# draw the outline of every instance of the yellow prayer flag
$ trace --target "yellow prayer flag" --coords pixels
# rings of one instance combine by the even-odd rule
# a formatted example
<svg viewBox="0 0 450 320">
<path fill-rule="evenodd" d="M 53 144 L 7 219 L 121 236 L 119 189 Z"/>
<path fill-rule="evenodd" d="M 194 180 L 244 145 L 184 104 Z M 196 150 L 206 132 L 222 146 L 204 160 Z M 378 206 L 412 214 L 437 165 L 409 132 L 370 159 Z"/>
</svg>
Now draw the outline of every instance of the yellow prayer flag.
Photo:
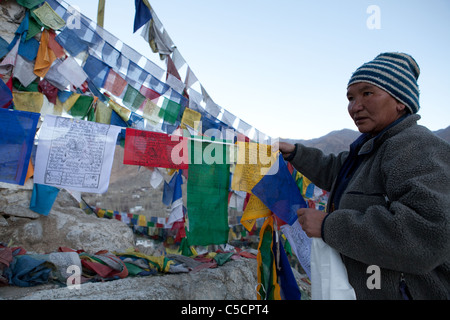
<svg viewBox="0 0 450 320">
<path fill-rule="evenodd" d="M 146 217 L 143 215 L 139 215 L 138 218 L 138 226 L 146 227 L 147 225 Z"/>
<path fill-rule="evenodd" d="M 186 125 L 194 129 L 194 130 L 198 130 L 199 125 L 201 118 L 201 114 L 198 112 L 188 108 L 185 108 L 181 121 L 181 128 L 183 129 L 187 129 Z"/>
<path fill-rule="evenodd" d="M 142 116 L 149 121 L 152 125 L 156 125 L 160 122 L 161 118 L 159 116 L 160 107 L 155 104 L 154 102 L 149 99 L 147 99 L 143 102 L 142 111 Z"/>
<path fill-rule="evenodd" d="M 105 214 L 106 210 L 104 209 L 99 209 L 97 212 L 97 216 L 101 218 L 103 218 Z"/>
<path fill-rule="evenodd" d="M 131 112 L 132 111 L 122 106 L 116 102 L 112 99 L 110 99 L 109 101 L 109 105 L 126 123 L 130 118 Z"/>
<path fill-rule="evenodd" d="M 302 176 L 303 181 L 302 186 L 302 195 L 304 196 L 306 194 L 307 188 L 311 182 L 308 178 L 303 175 Z"/>
<path fill-rule="evenodd" d="M 106 104 L 99 100 L 98 99 L 97 104 L 95 111 L 95 122 L 107 124 L 111 124 L 111 119 L 112 109 L 107 106 Z"/>
<path fill-rule="evenodd" d="M 270 216 L 272 213 L 269 208 L 267 208 L 261 200 L 252 194 L 247 204 L 240 222 L 248 231 L 251 231 L 255 222 L 257 218 L 262 218 Z"/>
<path fill-rule="evenodd" d="M 267 145 L 249 142 L 245 142 L 237 141 L 238 151 L 237 160 L 232 181 L 232 189 L 238 191 L 245 191 L 251 194 L 251 189 L 258 183 L 276 161 L 276 154 L 271 152 L 271 146 Z"/>
<path fill-rule="evenodd" d="M 15 91 L 17 92 L 13 92 L 13 98 L 14 106 L 15 110 L 26 111 L 31 112 L 40 113 L 43 105 L 44 97 L 42 93 L 38 92 L 21 92 Z"/>
</svg>

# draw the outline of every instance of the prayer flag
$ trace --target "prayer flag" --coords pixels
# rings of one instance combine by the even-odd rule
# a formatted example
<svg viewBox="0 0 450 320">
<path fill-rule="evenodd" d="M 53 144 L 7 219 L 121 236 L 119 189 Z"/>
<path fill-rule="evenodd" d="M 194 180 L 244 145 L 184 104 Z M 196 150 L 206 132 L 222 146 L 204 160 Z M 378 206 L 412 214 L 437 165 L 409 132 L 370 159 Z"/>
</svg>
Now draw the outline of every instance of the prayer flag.
<svg viewBox="0 0 450 320">
<path fill-rule="evenodd" d="M 189 246 L 198 245 L 222 244 L 227 243 L 229 231 L 228 220 L 228 198 L 230 178 L 229 165 L 227 162 L 227 145 L 222 143 L 214 142 L 190 140 L 190 149 L 191 159 L 197 159 L 189 164 L 189 177 L 187 181 L 187 211 L 189 228 L 187 235 Z M 205 155 L 215 152 L 215 161 L 211 162 Z M 193 153 L 201 153 L 196 155 Z"/>
<path fill-rule="evenodd" d="M 94 98 L 90 96 L 80 95 L 69 111 L 69 114 L 75 118 L 82 119 L 87 116 L 90 109 L 94 100 Z"/>
<path fill-rule="evenodd" d="M 297 210 L 301 208 L 306 208 L 307 205 L 301 194 L 299 189 L 288 169 L 285 161 L 280 153 L 276 162 L 262 179 L 252 188 L 251 192 L 255 195 L 279 218 L 290 225 L 292 225 L 297 219 Z"/>
<path fill-rule="evenodd" d="M 58 72 L 65 78 L 73 85 L 77 88 L 80 88 L 87 78 L 87 76 L 85 72 L 73 57 L 69 55 L 57 68 Z"/>
<path fill-rule="evenodd" d="M 254 143 L 238 141 L 237 144 L 238 149 L 237 161 L 232 181 L 232 189 L 238 191 L 244 191 L 251 193 L 253 188 L 262 178 L 274 162 L 276 163 L 276 158 L 271 153 L 271 146 Z"/>
<path fill-rule="evenodd" d="M 125 93 L 123 99 L 123 104 L 127 107 L 132 111 L 137 111 L 141 106 L 145 100 L 146 98 L 136 89 L 130 85 L 128 85 Z"/>
<path fill-rule="evenodd" d="M 161 95 L 161 94 L 153 90 L 142 85 L 140 89 L 140 93 L 146 97 L 147 98 L 151 100 L 153 100 L 158 99 Z M 155 101 L 154 101 L 155 103 L 157 102 Z"/>
<path fill-rule="evenodd" d="M 111 68 L 107 76 L 104 85 L 103 83 L 103 88 L 110 92 L 114 95 L 118 97 L 120 97 L 122 93 L 127 85 L 127 82 L 117 73 Z"/>
<path fill-rule="evenodd" d="M 281 230 L 287 239 L 293 251 L 301 265 L 305 271 L 308 277 L 311 279 L 311 259 L 310 261 L 311 253 L 311 239 L 305 234 L 297 219 L 292 226 L 285 224 L 280 227 Z"/>
<path fill-rule="evenodd" d="M 274 240 L 273 253 L 275 257 L 280 257 L 277 259 L 275 259 L 276 270 L 279 283 L 281 291 L 280 295 L 283 300 L 301 300 L 301 293 L 294 276 L 284 248 L 279 238 L 274 234 Z"/>
<path fill-rule="evenodd" d="M 37 126 L 40 114 L 15 110 L 4 109 L 0 109 L 0 181 L 16 184 L 23 185 L 27 174 Z"/>
<path fill-rule="evenodd" d="M 273 253 L 274 237 L 274 221 L 272 216 L 270 216 L 265 221 L 261 229 L 259 237 L 261 238 L 258 246 L 257 263 L 257 279 L 258 283 L 257 288 L 257 300 L 281 300 L 280 293 L 280 287 L 277 281 L 277 277 L 274 252 Z"/>
<path fill-rule="evenodd" d="M 162 133 L 132 129 L 127 127 L 126 132 L 124 155 L 124 159 L 123 163 L 129 165 L 138 165 L 142 166 L 155 167 L 179 169 L 188 169 L 188 158 L 187 139 L 179 136 L 172 136 Z"/>
<path fill-rule="evenodd" d="M 257 218 L 269 217 L 272 213 L 262 201 L 258 199 L 255 195 L 250 195 L 250 197 L 246 207 L 245 208 L 242 216 L 240 221 L 243 226 L 249 231 L 251 231 L 255 223 Z"/>
<path fill-rule="evenodd" d="M 22 6 L 29 9 L 32 9 L 40 4 L 46 0 L 17 0 L 17 3 Z"/>
<path fill-rule="evenodd" d="M 43 5 L 36 9 L 32 11 L 40 21 L 42 25 L 50 29 L 57 30 L 58 30 L 64 27 L 66 23 L 65 22 L 53 9 L 47 2 L 44 2 Z"/>
<path fill-rule="evenodd" d="M 165 98 L 162 106 L 159 113 L 159 116 L 164 119 L 164 121 L 168 123 L 174 125 L 178 117 L 179 112 L 180 114 L 181 105 L 169 99 Z"/>
<path fill-rule="evenodd" d="M 39 41 L 34 38 L 31 38 L 31 39 L 23 41 L 20 42 L 18 50 L 18 54 L 26 58 L 27 60 L 32 61 L 36 58 L 39 47 Z"/>
<path fill-rule="evenodd" d="M 21 56 L 17 54 L 16 61 L 16 65 L 14 71 L 14 78 L 20 81 L 21 84 L 25 87 L 29 87 L 37 77 L 35 73 L 34 72 L 35 62 L 33 61 L 29 61 Z"/>
<path fill-rule="evenodd" d="M 84 64 L 83 69 L 87 75 L 92 81 L 94 85 L 98 88 L 102 88 L 108 75 L 110 68 L 107 64 L 91 55 L 89 55 Z"/>
<path fill-rule="evenodd" d="M 41 36 L 41 40 L 37 55 L 35 62 L 34 72 L 37 76 L 41 77 L 45 77 L 46 74 L 50 68 L 52 64 L 56 59 L 56 56 L 52 50 L 48 47 L 49 39 L 49 33 L 47 29 L 44 29 Z"/>
<path fill-rule="evenodd" d="M 9 51 L 8 47 L 9 45 L 9 43 L 1 37 L 0 38 L 0 59 L 4 57 Z"/>
<path fill-rule="evenodd" d="M 151 19 L 152 19 L 152 16 L 149 7 L 145 4 L 143 0 L 135 0 L 135 7 L 136 11 L 135 15 L 133 32 L 135 32 L 139 29 Z"/>
<path fill-rule="evenodd" d="M 185 129 L 187 125 L 188 126 L 196 131 L 197 131 L 200 123 L 201 118 L 201 114 L 198 112 L 188 108 L 185 108 L 181 121 L 181 128 Z"/>
<path fill-rule="evenodd" d="M 178 172 L 175 172 L 175 173 L 168 184 L 165 180 L 164 183 L 163 196 L 162 201 L 166 206 L 170 206 L 172 203 L 174 199 L 175 187 L 177 180 Z"/>
<path fill-rule="evenodd" d="M 159 124 L 161 119 L 159 116 L 160 107 L 155 104 L 152 100 L 148 99 L 146 99 L 143 103 L 142 108 L 141 106 L 142 111 L 142 115 L 151 125 L 155 126 Z"/>
<path fill-rule="evenodd" d="M 59 192 L 58 188 L 50 186 L 38 184 L 34 183 L 33 188 L 30 204 L 30 209 L 42 215 L 47 216 L 51 210 L 53 204 L 56 199 Z"/>
<path fill-rule="evenodd" d="M 49 40 L 48 45 L 50 49 L 54 52 L 57 58 L 64 58 L 65 56 L 65 52 L 61 45 L 55 40 L 56 34 L 54 30 L 50 29 L 49 32 Z M 27 39 L 28 41 L 28 36 Z"/>
<path fill-rule="evenodd" d="M 80 39 L 79 39 L 77 35 L 72 28 L 66 27 L 55 37 L 56 42 L 64 48 L 71 56 L 76 56 L 80 53 L 88 50 L 88 44 Z"/>
<path fill-rule="evenodd" d="M 36 156 L 34 182 L 75 191 L 98 193 L 107 192 L 114 155 L 116 142 L 120 127 L 82 120 L 47 115 L 42 124 Z"/>
<path fill-rule="evenodd" d="M 10 106 L 13 101 L 13 96 L 11 91 L 7 85 L 1 80 L 0 81 L 0 108 L 7 108 Z"/>
</svg>

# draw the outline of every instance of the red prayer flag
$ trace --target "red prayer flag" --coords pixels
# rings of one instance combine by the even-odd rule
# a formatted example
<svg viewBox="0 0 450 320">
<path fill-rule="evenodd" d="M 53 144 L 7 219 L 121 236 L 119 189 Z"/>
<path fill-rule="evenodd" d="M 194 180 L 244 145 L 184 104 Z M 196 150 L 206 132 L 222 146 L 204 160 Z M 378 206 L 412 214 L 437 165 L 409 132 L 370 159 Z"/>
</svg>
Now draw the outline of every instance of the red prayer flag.
<svg viewBox="0 0 450 320">
<path fill-rule="evenodd" d="M 188 159 L 187 143 L 188 139 L 177 136 L 169 136 L 168 134 L 127 128 L 126 133 L 124 151 L 124 159 L 123 163 L 127 165 L 134 165 L 165 168 L 180 169 L 188 169 Z"/>
</svg>

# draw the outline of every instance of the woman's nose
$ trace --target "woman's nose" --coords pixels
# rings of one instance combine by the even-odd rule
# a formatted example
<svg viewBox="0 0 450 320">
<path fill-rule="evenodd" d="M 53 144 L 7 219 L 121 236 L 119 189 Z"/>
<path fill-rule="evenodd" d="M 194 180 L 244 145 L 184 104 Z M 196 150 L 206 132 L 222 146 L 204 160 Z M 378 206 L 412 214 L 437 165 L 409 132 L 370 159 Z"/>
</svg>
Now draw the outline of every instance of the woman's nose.
<svg viewBox="0 0 450 320">
<path fill-rule="evenodd" d="M 348 110 L 350 114 L 351 115 L 360 111 L 363 109 L 363 106 L 361 101 L 362 100 L 354 98 L 350 103 L 349 101 Z"/>
</svg>

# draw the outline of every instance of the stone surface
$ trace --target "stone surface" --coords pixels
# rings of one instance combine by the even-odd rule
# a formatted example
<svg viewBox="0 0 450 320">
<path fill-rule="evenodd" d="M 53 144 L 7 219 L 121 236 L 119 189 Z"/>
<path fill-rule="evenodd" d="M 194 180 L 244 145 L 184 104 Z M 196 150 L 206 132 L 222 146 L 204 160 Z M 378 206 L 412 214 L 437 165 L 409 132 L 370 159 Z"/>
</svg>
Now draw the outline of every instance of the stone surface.
<svg viewBox="0 0 450 320">
<path fill-rule="evenodd" d="M 89 215 L 79 208 L 77 201 L 66 190 L 61 190 L 48 216 L 38 214 L 29 209 L 29 205 L 32 191 L 30 187 L 26 185 L 22 187 L 5 184 L 0 184 L 0 236 L 0 242 L 7 243 L 12 242 L 14 246 L 21 246 L 28 251 L 39 253 L 46 253 L 55 251 L 62 246 L 93 253 L 102 250 L 124 250 L 135 245 L 135 237 L 131 229 L 125 223 L 112 219 L 100 219 L 93 215 Z"/>
<path fill-rule="evenodd" d="M 79 289 L 70 289 L 66 287 L 61 288 L 54 285 L 45 285 L 33 288 L 0 287 L 0 299 L 29 300 L 213 300 L 217 301 L 224 300 L 257 300 L 256 292 L 257 280 L 256 268 L 257 264 L 255 259 L 242 258 L 235 261 L 230 261 L 219 267 L 211 269 L 204 269 L 197 272 L 159 275 L 144 277 L 128 277 L 124 279 L 106 282 L 88 283 L 82 284 Z M 301 280 L 302 276 L 294 270 L 294 274 L 302 292 L 302 299 L 310 299 L 310 287 Z"/>
</svg>

